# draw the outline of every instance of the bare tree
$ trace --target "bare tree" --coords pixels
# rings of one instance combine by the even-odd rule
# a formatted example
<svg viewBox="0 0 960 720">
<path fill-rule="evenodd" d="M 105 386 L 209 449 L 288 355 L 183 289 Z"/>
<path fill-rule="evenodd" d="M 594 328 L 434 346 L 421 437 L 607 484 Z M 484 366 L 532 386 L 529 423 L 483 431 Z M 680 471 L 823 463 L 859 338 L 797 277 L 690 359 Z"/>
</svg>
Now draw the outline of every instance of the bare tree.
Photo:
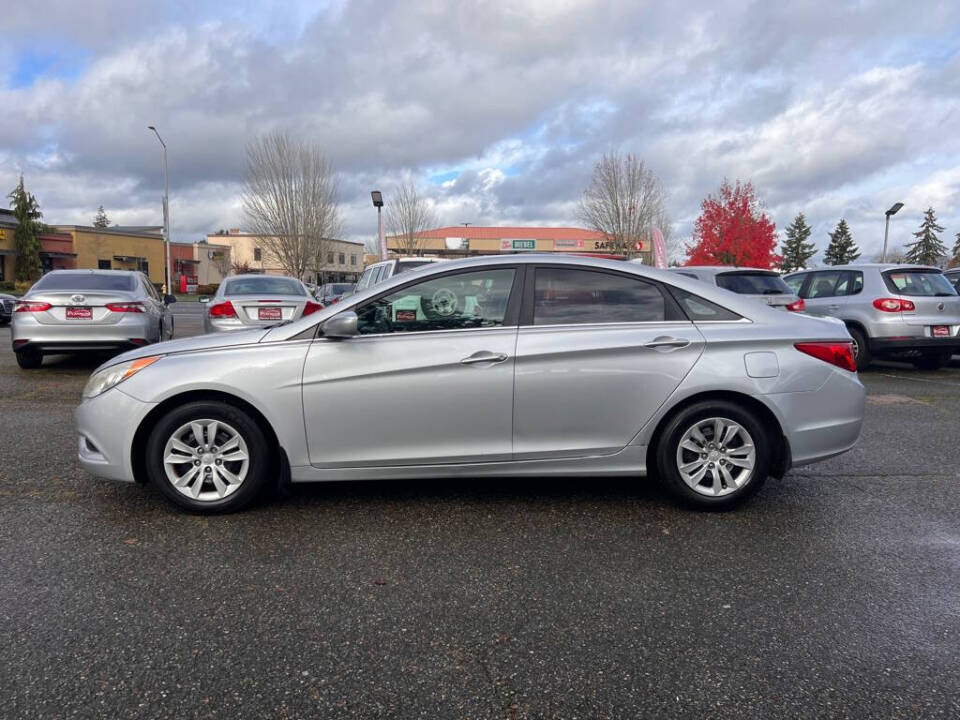
<svg viewBox="0 0 960 720">
<path fill-rule="evenodd" d="M 635 254 L 634 246 L 640 240 L 649 237 L 651 227 L 658 223 L 665 225 L 665 195 L 659 180 L 643 161 L 631 154 L 607 153 L 595 165 L 590 185 L 582 194 L 579 210 L 580 219 L 589 227 L 603 233 L 614 243 L 613 251 L 619 254 Z"/>
<path fill-rule="evenodd" d="M 330 239 L 341 231 L 338 203 L 338 181 L 331 165 L 318 146 L 299 141 L 282 132 L 274 132 L 261 137 L 248 145 L 246 178 L 242 194 L 243 209 L 249 231 L 259 237 L 264 250 L 286 273 L 302 279 L 310 268 L 319 274 Z"/>
<path fill-rule="evenodd" d="M 417 255 L 421 253 L 424 243 L 423 232 L 437 224 L 435 214 L 427 199 L 421 195 L 412 179 L 407 178 L 395 187 L 392 195 L 386 203 L 386 222 L 389 233 L 396 237 L 401 255 Z"/>
</svg>

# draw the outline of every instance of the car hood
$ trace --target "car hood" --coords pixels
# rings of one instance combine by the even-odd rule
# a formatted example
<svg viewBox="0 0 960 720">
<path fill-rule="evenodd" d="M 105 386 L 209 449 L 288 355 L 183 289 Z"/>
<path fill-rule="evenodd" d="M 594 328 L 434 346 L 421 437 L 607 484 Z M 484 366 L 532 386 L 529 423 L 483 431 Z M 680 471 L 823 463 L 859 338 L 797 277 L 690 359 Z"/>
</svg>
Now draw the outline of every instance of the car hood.
<svg viewBox="0 0 960 720">
<path fill-rule="evenodd" d="M 227 333 L 216 333 L 157 343 L 134 349 L 112 358 L 100 367 L 111 366 L 118 363 L 149 356 L 174 354 L 200 351 L 210 349 L 256 344 L 267 334 L 269 328 L 259 328 L 247 331 L 239 331 Z"/>
</svg>

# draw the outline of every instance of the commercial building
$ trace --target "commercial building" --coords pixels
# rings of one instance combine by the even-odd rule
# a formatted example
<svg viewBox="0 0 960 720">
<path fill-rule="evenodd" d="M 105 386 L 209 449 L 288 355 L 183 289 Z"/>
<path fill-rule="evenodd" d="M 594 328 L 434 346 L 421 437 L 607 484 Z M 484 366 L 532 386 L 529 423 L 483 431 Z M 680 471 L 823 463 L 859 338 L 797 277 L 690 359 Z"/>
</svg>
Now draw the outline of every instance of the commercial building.
<svg viewBox="0 0 960 720">
<path fill-rule="evenodd" d="M 44 272 L 57 269 L 87 268 L 141 270 L 156 284 L 164 283 L 164 251 L 160 227 L 121 227 L 99 228 L 75 225 L 56 225 L 40 236 L 40 260 Z M 0 209 L 0 281 L 14 279 L 16 255 L 14 237 L 17 222 L 11 211 Z"/>
<path fill-rule="evenodd" d="M 364 243 L 337 239 L 326 239 L 324 243 L 321 266 L 316 274 L 312 269 L 302 280 L 319 284 L 327 282 L 352 282 L 356 280 L 363 268 Z M 286 274 L 281 266 L 267 251 L 261 236 L 244 232 L 235 228 L 207 235 L 207 242 L 213 245 L 229 246 L 233 265 L 248 266 L 251 272 L 271 274 Z"/>
<path fill-rule="evenodd" d="M 196 285 L 219 284 L 231 271 L 231 247 L 224 245 L 213 245 L 205 241 L 190 243 L 171 243 L 171 269 L 174 279 L 174 289 L 179 292 L 195 292 Z"/>
<path fill-rule="evenodd" d="M 449 226 L 426 231 L 417 236 L 412 253 L 405 238 L 393 236 L 387 238 L 388 251 L 400 254 L 419 254 L 450 258 L 523 252 L 611 254 L 615 252 L 614 242 L 601 232 L 581 228 L 563 227 L 515 227 Z M 639 257 L 649 264 L 651 257 L 651 246 L 649 240 L 645 239 L 630 253 L 631 257 Z"/>
</svg>

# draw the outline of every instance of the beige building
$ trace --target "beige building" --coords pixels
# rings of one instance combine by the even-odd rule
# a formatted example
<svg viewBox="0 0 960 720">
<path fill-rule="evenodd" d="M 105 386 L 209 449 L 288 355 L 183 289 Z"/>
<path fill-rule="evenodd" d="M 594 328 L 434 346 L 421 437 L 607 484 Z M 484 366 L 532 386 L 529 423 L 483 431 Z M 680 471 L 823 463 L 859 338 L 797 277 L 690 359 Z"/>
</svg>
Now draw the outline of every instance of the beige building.
<svg viewBox="0 0 960 720">
<path fill-rule="evenodd" d="M 206 241 L 209 245 L 229 246 L 232 263 L 236 265 L 247 265 L 252 272 L 271 274 L 285 274 L 275 259 L 269 256 L 260 236 L 242 232 L 238 228 L 207 235 Z M 328 239 L 323 265 L 319 270 L 320 278 L 316 278 L 312 270 L 302 280 L 319 284 L 326 282 L 352 282 L 356 280 L 363 268 L 364 243 L 337 239 Z"/>
<path fill-rule="evenodd" d="M 415 254 L 454 258 L 482 255 L 524 252 L 553 253 L 583 253 L 593 255 L 610 255 L 615 252 L 615 243 L 602 233 L 582 228 L 566 227 L 518 227 L 450 226 L 425 231 L 419 235 L 415 244 Z M 630 257 L 638 257 L 648 264 L 651 260 L 651 248 L 649 240 L 643 239 L 630 252 Z M 407 248 L 403 238 L 391 236 L 387 238 L 388 250 L 392 253 L 406 254 Z"/>
</svg>

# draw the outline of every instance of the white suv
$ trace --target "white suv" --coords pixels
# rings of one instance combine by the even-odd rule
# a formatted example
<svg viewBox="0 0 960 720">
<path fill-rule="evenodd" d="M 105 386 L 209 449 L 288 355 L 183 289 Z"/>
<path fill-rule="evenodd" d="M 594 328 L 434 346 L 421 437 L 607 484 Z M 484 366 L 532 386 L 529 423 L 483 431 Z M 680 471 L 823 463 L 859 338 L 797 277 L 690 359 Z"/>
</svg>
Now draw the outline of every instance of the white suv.
<svg viewBox="0 0 960 720">
<path fill-rule="evenodd" d="M 441 258 L 431 257 L 400 257 L 372 264 L 366 267 L 350 294 L 358 293 L 370 287 L 377 285 L 395 275 L 409 271 L 433 263 L 441 261 Z"/>
</svg>

